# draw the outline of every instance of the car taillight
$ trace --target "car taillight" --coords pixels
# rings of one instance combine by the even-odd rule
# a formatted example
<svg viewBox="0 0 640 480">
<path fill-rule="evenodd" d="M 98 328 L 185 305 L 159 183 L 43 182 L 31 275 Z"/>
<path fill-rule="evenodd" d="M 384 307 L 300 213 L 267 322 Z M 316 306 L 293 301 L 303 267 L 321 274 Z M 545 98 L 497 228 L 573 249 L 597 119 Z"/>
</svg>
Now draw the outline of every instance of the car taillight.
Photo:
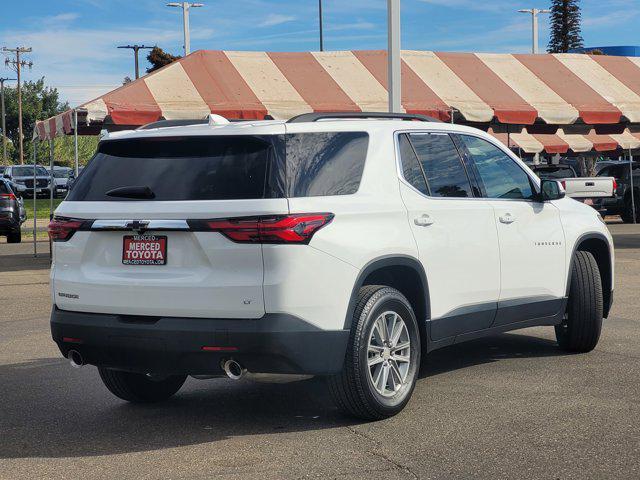
<svg viewBox="0 0 640 480">
<path fill-rule="evenodd" d="M 85 220 L 55 217 L 48 225 L 48 233 L 51 240 L 55 242 L 61 242 L 69 240 L 77 230 L 81 228 L 85 222 Z"/>
<path fill-rule="evenodd" d="M 613 193 L 615 194 L 617 190 L 618 187 L 617 182 L 615 178 L 613 178 Z"/>
<path fill-rule="evenodd" d="M 12 193 L 2 193 L 1 195 L 0 193 L 0 198 L 6 198 L 15 200 L 16 198 L 16 196 Z"/>
<path fill-rule="evenodd" d="M 564 190 L 566 190 L 566 182 L 565 180 L 561 180 L 561 182 L 560 182 Z"/>
<path fill-rule="evenodd" d="M 312 214 L 297 214 L 278 216 L 246 217 L 242 218 L 207 220 L 198 220 L 190 221 L 191 226 L 196 230 L 218 232 L 237 243 L 297 244 L 306 244 L 319 229 L 326 225 L 333 219 L 334 215 L 330 213 L 314 213 Z"/>
</svg>

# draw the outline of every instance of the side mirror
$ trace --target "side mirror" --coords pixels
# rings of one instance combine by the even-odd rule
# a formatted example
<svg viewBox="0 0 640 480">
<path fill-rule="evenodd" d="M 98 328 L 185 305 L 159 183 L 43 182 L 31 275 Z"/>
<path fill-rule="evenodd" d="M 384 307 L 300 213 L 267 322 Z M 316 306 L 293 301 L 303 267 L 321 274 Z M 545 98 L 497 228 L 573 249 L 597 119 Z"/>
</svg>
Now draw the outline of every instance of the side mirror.
<svg viewBox="0 0 640 480">
<path fill-rule="evenodd" d="M 565 192 L 559 181 L 553 180 L 541 180 L 541 191 L 539 195 L 539 200 L 544 202 L 562 199 L 565 197 Z"/>
</svg>

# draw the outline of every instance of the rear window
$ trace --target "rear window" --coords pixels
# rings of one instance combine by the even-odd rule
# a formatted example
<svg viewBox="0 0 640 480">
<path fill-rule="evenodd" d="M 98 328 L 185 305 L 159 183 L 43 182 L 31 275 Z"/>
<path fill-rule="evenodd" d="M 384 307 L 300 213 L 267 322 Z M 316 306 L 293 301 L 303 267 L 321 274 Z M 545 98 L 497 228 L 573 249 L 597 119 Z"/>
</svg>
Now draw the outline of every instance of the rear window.
<svg viewBox="0 0 640 480">
<path fill-rule="evenodd" d="M 346 195 L 356 193 L 359 187 L 367 154 L 368 142 L 368 134 L 363 132 L 324 132 L 320 133 L 312 133 L 290 134 L 286 135 L 286 163 L 287 197 L 300 197 Z"/>
<path fill-rule="evenodd" d="M 0 181 L 0 194 L 11 194 L 13 193 L 9 186 L 8 186 L 6 182 L 2 181 Z"/>
<path fill-rule="evenodd" d="M 195 200 L 253 199 L 278 196 L 277 187 L 269 174 L 269 169 L 277 155 L 278 137 L 238 136 L 216 136 L 212 137 L 164 137 L 109 141 L 101 144 L 96 154 L 77 180 L 67 200 L 75 201 L 124 201 L 133 199 L 105 195 L 112 190 L 127 186 L 149 187 L 156 201 Z"/>
<path fill-rule="evenodd" d="M 534 170 L 538 177 L 542 179 L 553 179 L 572 178 L 576 177 L 574 170 L 570 167 L 551 167 L 535 168 L 534 166 Z"/>
<path fill-rule="evenodd" d="M 107 141 L 101 144 L 96 154 L 76 181 L 67 199 L 74 201 L 124 201 L 137 199 L 106 195 L 112 190 L 125 187 L 148 187 L 156 201 L 194 200 L 220 200 L 341 195 L 354 194 L 359 188 L 368 149 L 368 135 L 363 132 L 331 132 L 259 136 L 164 137 Z"/>
</svg>

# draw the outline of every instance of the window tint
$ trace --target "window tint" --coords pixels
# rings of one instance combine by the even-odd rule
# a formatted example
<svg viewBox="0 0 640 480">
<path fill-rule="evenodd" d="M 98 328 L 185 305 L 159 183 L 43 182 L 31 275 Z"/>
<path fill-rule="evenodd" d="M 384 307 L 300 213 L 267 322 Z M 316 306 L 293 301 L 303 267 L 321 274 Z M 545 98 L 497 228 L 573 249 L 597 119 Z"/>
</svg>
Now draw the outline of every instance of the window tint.
<svg viewBox="0 0 640 480">
<path fill-rule="evenodd" d="M 424 175 L 418 161 L 412 146 L 408 139 L 406 134 L 399 135 L 399 146 L 404 179 L 419 191 L 426 195 L 429 195 Z"/>
<path fill-rule="evenodd" d="M 1 180 L 0 181 L 0 194 L 9 194 L 13 193 L 7 183 Z"/>
<path fill-rule="evenodd" d="M 290 134 L 286 135 L 286 161 L 287 197 L 299 197 L 341 195 L 353 194 L 358 190 L 362 175 L 367 154 L 368 140 L 368 134 L 361 132 L 325 132 L 321 133 L 310 133 Z"/>
<path fill-rule="evenodd" d="M 518 166 L 515 161 L 497 147 L 482 139 L 472 136 L 460 135 L 461 140 L 467 149 L 474 162 L 488 198 L 532 199 L 533 195 L 530 179 L 523 169 Z"/>
<path fill-rule="evenodd" d="M 431 196 L 440 197 L 472 197 L 470 183 L 458 152 L 450 136 L 446 134 L 411 134 L 410 139 L 415 149 L 428 181 Z"/>
<path fill-rule="evenodd" d="M 119 187 L 132 186 L 148 186 L 154 194 L 155 201 L 183 200 L 253 199 L 276 196 L 268 176 L 269 165 L 275 154 L 277 137 L 237 136 L 213 136 L 209 137 L 163 137 L 108 141 L 101 144 L 96 154 L 79 177 L 69 195 L 67 200 L 104 201 L 131 201 L 129 198 L 107 196 L 106 192 Z"/>
<path fill-rule="evenodd" d="M 558 166 L 560 167 L 542 167 L 534 168 L 534 172 L 542 179 L 555 179 L 572 178 L 576 177 L 574 170 L 570 167 Z"/>
</svg>

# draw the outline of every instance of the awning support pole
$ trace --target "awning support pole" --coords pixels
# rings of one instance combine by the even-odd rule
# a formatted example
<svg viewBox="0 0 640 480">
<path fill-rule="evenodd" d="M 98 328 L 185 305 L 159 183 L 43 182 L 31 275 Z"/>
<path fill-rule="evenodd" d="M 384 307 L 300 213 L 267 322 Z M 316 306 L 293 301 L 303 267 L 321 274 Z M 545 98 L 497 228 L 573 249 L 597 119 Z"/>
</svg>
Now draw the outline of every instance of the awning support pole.
<svg viewBox="0 0 640 480">
<path fill-rule="evenodd" d="M 54 147 L 55 137 L 49 140 L 50 148 L 50 211 L 49 220 L 51 221 L 53 217 L 53 202 L 55 189 L 54 164 Z M 52 252 L 52 243 L 49 237 L 49 247 L 50 259 Z"/>
<path fill-rule="evenodd" d="M 36 223 L 37 207 L 36 200 L 37 202 L 36 187 L 36 172 L 37 150 L 38 144 L 36 140 L 32 141 L 33 153 L 33 214 L 33 237 L 34 257 L 37 257 L 37 244 L 36 239 L 37 227 Z"/>
<path fill-rule="evenodd" d="M 79 164 L 78 155 L 78 115 L 77 110 L 74 110 L 74 154 L 75 178 L 79 177 L 78 176 Z"/>
<path fill-rule="evenodd" d="M 633 223 L 636 224 L 636 216 L 635 205 L 634 192 L 633 169 L 633 157 L 631 148 L 629 148 L 629 169 L 630 177 L 631 197 L 632 211 Z"/>
</svg>

